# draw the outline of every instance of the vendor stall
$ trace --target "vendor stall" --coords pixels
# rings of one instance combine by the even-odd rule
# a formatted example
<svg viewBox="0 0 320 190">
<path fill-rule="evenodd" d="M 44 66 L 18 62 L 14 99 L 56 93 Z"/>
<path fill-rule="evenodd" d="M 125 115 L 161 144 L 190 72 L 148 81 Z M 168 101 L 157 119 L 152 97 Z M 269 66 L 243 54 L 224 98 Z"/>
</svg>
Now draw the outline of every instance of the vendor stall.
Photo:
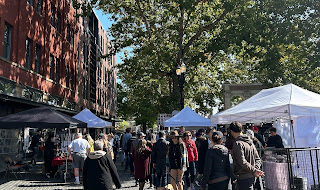
<svg viewBox="0 0 320 190">
<path fill-rule="evenodd" d="M 89 110 L 87 109 L 86 108 L 72 118 L 74 118 L 86 123 L 87 123 L 87 127 L 90 134 L 93 137 L 98 136 L 96 135 L 101 133 L 100 132 L 106 133 L 105 129 L 108 128 L 112 128 L 112 123 L 110 122 L 108 122 L 98 117 Z"/>
<path fill-rule="evenodd" d="M 319 148 L 307 148 L 310 147 L 317 147 L 320 143 L 320 95 L 310 91 L 301 88 L 293 84 L 287 85 L 269 89 L 265 89 L 241 103 L 229 109 L 212 116 L 210 121 L 220 124 L 229 124 L 234 121 L 238 121 L 242 123 L 270 123 L 277 128 L 277 133 L 282 137 L 284 145 L 288 148 L 280 151 L 278 149 L 274 150 L 272 155 L 265 155 L 266 157 L 263 164 L 265 173 L 265 183 L 267 189 L 318 189 L 320 176 L 319 171 Z M 281 177 L 276 176 L 281 173 Z M 286 162 L 283 164 L 283 159 Z"/>
<path fill-rule="evenodd" d="M 186 107 L 174 116 L 164 122 L 164 127 L 178 127 L 183 126 L 189 130 L 190 129 L 206 127 L 208 127 L 212 126 L 210 120 L 210 119 L 203 117 L 199 115 L 188 107 L 187 105 Z"/>
<path fill-rule="evenodd" d="M 0 117 L 0 150 L 4 151 L 6 152 L 0 153 L 0 159 L 4 160 L 9 157 L 15 161 L 19 161 L 24 158 L 24 156 L 16 157 L 22 149 L 23 142 L 28 142 L 27 140 L 23 140 L 23 137 L 29 136 L 22 134 L 26 131 L 25 129 L 33 128 L 48 129 L 53 129 L 61 131 L 67 138 L 71 143 L 72 135 L 68 129 L 73 128 L 83 128 L 87 127 L 87 123 L 78 120 L 70 116 L 57 111 L 52 108 L 48 107 L 39 107 L 36 108 L 9 115 L 4 117 Z M 0 162 L 0 171 L 5 169 L 5 166 L 4 162 Z M 26 147 L 24 149 L 26 152 Z M 61 138 L 58 140 L 62 140 Z"/>
</svg>

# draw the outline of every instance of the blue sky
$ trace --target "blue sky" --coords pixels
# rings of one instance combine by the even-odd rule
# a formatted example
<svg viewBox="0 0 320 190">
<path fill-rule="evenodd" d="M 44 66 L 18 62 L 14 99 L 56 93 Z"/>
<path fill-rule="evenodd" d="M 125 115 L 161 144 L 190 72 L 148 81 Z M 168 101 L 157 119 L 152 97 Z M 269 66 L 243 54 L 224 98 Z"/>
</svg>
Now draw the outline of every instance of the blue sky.
<svg viewBox="0 0 320 190">
<path fill-rule="evenodd" d="M 109 19 L 109 15 L 107 15 L 100 10 L 94 9 L 96 10 L 94 10 L 97 16 L 101 22 L 102 25 L 106 31 L 109 31 L 109 29 L 111 26 L 113 22 Z M 122 63 L 121 57 L 123 57 L 123 52 L 119 52 L 117 55 L 117 63 Z M 112 40 L 112 36 L 108 36 L 111 38 Z"/>
</svg>

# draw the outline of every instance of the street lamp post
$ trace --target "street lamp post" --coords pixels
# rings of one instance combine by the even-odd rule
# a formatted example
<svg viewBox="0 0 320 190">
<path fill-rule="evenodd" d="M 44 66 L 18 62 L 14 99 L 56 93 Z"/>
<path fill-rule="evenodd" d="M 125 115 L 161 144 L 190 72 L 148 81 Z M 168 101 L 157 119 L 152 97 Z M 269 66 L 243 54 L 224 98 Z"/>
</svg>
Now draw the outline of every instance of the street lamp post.
<svg viewBox="0 0 320 190">
<path fill-rule="evenodd" d="M 179 85 L 180 89 L 180 105 L 181 111 L 184 107 L 184 91 L 185 77 L 186 67 L 184 63 L 176 70 L 176 73 L 178 76 Z"/>
</svg>

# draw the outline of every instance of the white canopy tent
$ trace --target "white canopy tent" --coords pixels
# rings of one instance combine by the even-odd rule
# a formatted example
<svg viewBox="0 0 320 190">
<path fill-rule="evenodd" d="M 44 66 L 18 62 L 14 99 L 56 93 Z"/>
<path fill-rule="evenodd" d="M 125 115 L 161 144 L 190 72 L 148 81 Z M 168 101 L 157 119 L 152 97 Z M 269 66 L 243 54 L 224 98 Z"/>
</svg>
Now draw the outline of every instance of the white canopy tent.
<svg viewBox="0 0 320 190">
<path fill-rule="evenodd" d="M 278 134 L 282 136 L 285 145 L 299 147 L 309 147 L 318 146 L 320 142 L 320 95 L 310 91 L 301 88 L 293 84 L 289 84 L 284 86 L 269 89 L 265 89 L 243 102 L 229 109 L 212 116 L 210 121 L 221 124 L 228 124 L 234 121 L 245 123 L 275 122 L 274 126 L 278 129 Z M 291 125 L 291 121 L 293 121 L 293 126 Z"/>
<path fill-rule="evenodd" d="M 164 127 L 178 127 L 182 126 L 187 127 L 210 127 L 211 125 L 210 119 L 205 118 L 199 115 L 188 107 L 187 105 L 186 107 L 177 114 L 164 122 Z"/>
<path fill-rule="evenodd" d="M 110 122 L 105 121 L 98 117 L 89 110 L 87 109 L 86 108 L 72 118 L 74 118 L 84 122 L 88 124 L 87 127 L 90 128 L 104 128 L 110 126 L 112 126 L 112 123 Z"/>
</svg>

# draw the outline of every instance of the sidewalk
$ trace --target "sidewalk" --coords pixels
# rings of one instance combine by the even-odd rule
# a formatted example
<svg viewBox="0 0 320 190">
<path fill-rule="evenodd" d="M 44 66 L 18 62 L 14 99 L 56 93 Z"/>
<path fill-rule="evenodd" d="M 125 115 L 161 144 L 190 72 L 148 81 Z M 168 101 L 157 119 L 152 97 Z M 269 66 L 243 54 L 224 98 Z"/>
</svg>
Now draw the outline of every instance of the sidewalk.
<svg viewBox="0 0 320 190">
<path fill-rule="evenodd" d="M 68 179 L 67 183 L 64 183 L 63 179 L 58 177 L 52 179 L 48 179 L 41 175 L 41 164 L 33 166 L 30 166 L 30 171 L 27 172 L 22 169 L 21 173 L 22 177 L 17 173 L 18 180 L 12 173 L 8 173 L 5 179 L 4 178 L 5 172 L 0 173 L 0 189 L 3 190 L 82 190 L 84 187 L 73 185 L 74 179 Z M 131 177 L 129 171 L 123 171 L 123 169 L 120 165 L 120 158 L 116 164 L 121 182 L 122 186 L 121 190 L 122 189 L 138 190 L 138 186 L 135 186 L 135 181 L 133 177 Z M 149 186 L 148 182 L 146 187 L 150 187 Z"/>
</svg>

